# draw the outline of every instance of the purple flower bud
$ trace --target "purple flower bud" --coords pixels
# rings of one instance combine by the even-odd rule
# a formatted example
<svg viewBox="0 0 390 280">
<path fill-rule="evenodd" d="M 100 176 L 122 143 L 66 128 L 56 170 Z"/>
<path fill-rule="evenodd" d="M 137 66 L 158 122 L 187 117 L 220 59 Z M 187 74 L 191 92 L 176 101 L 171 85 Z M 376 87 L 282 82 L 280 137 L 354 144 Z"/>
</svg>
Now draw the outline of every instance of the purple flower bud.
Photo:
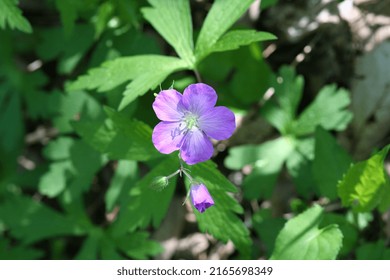
<svg viewBox="0 0 390 280">
<path fill-rule="evenodd" d="M 190 195 L 192 203 L 197 210 L 201 213 L 202 213 L 208 208 L 214 205 L 214 202 L 212 198 L 205 185 L 203 184 L 192 184 L 190 190 Z"/>
</svg>

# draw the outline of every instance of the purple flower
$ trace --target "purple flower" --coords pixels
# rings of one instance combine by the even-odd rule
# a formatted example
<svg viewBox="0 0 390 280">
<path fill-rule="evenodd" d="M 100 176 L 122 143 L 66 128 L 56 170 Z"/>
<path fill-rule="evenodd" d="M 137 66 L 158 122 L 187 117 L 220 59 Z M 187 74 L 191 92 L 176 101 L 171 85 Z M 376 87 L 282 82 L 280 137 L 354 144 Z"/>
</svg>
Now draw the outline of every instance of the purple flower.
<svg viewBox="0 0 390 280">
<path fill-rule="evenodd" d="M 172 153 L 173 151 L 180 150 L 180 156 L 186 163 L 191 165 L 210 159 L 213 153 L 213 146 L 210 139 L 223 140 L 229 138 L 233 133 L 235 129 L 235 116 L 229 109 L 223 106 L 214 107 L 217 100 L 217 94 L 213 88 L 203 83 L 196 83 L 188 86 L 184 91 L 183 95 L 173 89 L 165 90 L 161 91 L 157 96 L 153 104 L 153 108 L 157 116 L 161 121 L 153 130 L 152 140 L 154 145 L 158 151 L 164 154 Z"/>
<path fill-rule="evenodd" d="M 195 184 L 191 186 L 190 191 L 190 195 L 192 203 L 197 210 L 201 213 L 202 213 L 208 208 L 214 205 L 214 202 L 205 185 L 203 184 Z"/>
</svg>

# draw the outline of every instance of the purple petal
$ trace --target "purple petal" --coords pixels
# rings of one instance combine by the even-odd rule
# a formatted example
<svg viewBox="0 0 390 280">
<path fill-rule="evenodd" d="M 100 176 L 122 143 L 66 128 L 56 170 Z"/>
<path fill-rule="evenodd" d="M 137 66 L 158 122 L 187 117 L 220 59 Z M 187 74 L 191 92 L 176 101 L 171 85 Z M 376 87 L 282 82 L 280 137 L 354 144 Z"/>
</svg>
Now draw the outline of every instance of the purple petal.
<svg viewBox="0 0 390 280">
<path fill-rule="evenodd" d="M 203 184 L 194 184 L 196 185 L 192 185 L 190 191 L 190 195 L 192 203 L 197 210 L 201 213 L 202 213 L 208 208 L 214 205 L 214 202 L 205 185 Z"/>
<path fill-rule="evenodd" d="M 182 96 L 178 91 L 171 89 L 169 90 L 164 90 L 159 93 L 155 99 L 152 106 L 158 118 L 163 121 L 179 121 L 183 114 L 182 111 L 182 106 L 181 102 Z"/>
<path fill-rule="evenodd" d="M 182 144 L 184 134 L 180 132 L 180 122 L 161 122 L 157 124 L 153 131 L 152 137 L 152 141 L 154 145 L 158 151 L 164 154 L 168 154 L 180 148 Z"/>
<path fill-rule="evenodd" d="M 198 129 L 193 129 L 187 133 L 184 139 L 180 154 L 182 159 L 188 164 L 190 165 L 205 161 L 211 158 L 213 151 L 213 146 L 210 140 L 203 132 Z"/>
<path fill-rule="evenodd" d="M 232 111 L 227 108 L 223 106 L 219 106 L 210 110 L 202 115 L 199 119 L 199 126 L 201 130 L 202 130 L 210 137 L 217 140 L 223 140 L 229 138 L 233 133 L 236 127 L 235 121 L 235 117 Z"/>
<path fill-rule="evenodd" d="M 217 94 L 213 88 L 205 84 L 201 83 L 196 83 L 198 84 L 193 84 L 188 86 L 184 91 L 182 101 L 183 105 L 191 112 L 200 116 L 215 106 L 217 99 Z"/>
</svg>

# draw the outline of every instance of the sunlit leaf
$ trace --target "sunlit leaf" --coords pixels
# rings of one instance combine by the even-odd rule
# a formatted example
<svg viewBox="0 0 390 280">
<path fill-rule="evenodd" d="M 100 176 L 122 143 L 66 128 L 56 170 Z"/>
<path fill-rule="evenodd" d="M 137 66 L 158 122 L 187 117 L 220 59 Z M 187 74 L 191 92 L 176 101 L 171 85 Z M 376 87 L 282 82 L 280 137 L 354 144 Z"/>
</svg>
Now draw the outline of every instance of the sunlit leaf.
<svg viewBox="0 0 390 280">
<path fill-rule="evenodd" d="M 195 61 L 193 50 L 193 41 L 192 24 L 189 0 L 149 0 L 148 2 L 153 6 L 151 7 L 141 9 L 144 16 L 153 26 L 175 50 L 180 57 L 187 63 L 188 67 L 192 67 Z"/>
<path fill-rule="evenodd" d="M 19 29 L 19 30 L 27 33 L 31 33 L 32 32 L 32 28 L 30 24 L 26 18 L 22 16 L 22 12 L 17 6 L 17 5 L 19 1 L 17 0 L 4 0 L 0 1 L 0 28 L 5 29 L 7 25 L 8 24 L 11 29 Z"/>
<path fill-rule="evenodd" d="M 204 22 L 199 35 L 196 43 L 195 54 L 198 62 L 201 60 L 211 52 L 213 47 L 225 32 L 243 15 L 250 5 L 254 0 L 215 0 Z"/>
<path fill-rule="evenodd" d="M 323 210 L 319 205 L 315 205 L 301 214 L 293 218 L 287 222 L 282 230 L 277 237 L 274 251 L 270 259 L 285 260 L 331 260 L 335 259 L 342 245 L 342 240 L 343 236 L 337 225 L 332 224 L 322 228 L 318 228 L 323 216 Z"/>
<path fill-rule="evenodd" d="M 351 166 L 338 185 L 338 193 L 344 206 L 348 206 L 357 211 L 362 212 L 372 211 L 381 202 L 385 190 L 387 190 L 386 186 L 388 181 L 388 176 L 384 169 L 384 160 L 390 147 L 389 145 L 368 159 L 357 163 Z M 390 205 L 381 205 L 382 208 L 386 208 L 385 206 L 389 207 Z M 388 196 L 385 196 L 388 203 Z"/>
<path fill-rule="evenodd" d="M 248 45 L 254 42 L 257 42 L 276 39 L 276 38 L 273 34 L 266 32 L 259 32 L 255 30 L 234 30 L 228 32 L 220 38 L 212 48 L 210 52 L 220 52 L 232 50 L 237 49 L 242 46 Z"/>
</svg>

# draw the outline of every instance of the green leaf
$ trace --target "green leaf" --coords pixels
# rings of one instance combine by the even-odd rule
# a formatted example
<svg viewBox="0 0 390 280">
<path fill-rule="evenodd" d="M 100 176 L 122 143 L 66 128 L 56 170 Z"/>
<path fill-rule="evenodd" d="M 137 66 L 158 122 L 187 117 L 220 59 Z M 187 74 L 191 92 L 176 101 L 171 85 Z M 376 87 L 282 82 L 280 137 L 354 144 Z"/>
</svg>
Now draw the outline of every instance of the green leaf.
<svg viewBox="0 0 390 280">
<path fill-rule="evenodd" d="M 386 186 L 388 181 L 388 176 L 384 169 L 384 160 L 388 152 L 390 145 L 388 145 L 380 151 L 367 160 L 359 162 L 351 166 L 338 185 L 338 193 L 344 206 L 348 206 L 359 212 L 367 212 L 372 210 L 380 204 L 385 190 L 387 190 Z M 382 208 L 386 208 L 385 205 L 381 205 Z"/>
<path fill-rule="evenodd" d="M 135 232 L 129 235 L 126 235 L 116 240 L 116 244 L 119 250 L 121 251 L 129 257 L 135 259 L 146 259 L 150 256 L 153 256 L 163 251 L 161 246 L 158 242 L 148 239 L 150 235 L 146 232 Z"/>
<path fill-rule="evenodd" d="M 319 126 L 316 130 L 315 135 L 315 156 L 312 168 L 313 172 L 314 178 L 322 196 L 325 196 L 332 200 L 337 198 L 337 183 L 341 180 L 343 175 L 348 169 L 352 161 L 351 157 L 349 155 L 337 142 L 331 135 L 331 134 Z"/>
<path fill-rule="evenodd" d="M 244 195 L 248 198 L 260 198 L 258 197 L 268 198 L 272 195 L 273 189 L 280 171 L 285 160 L 287 159 L 294 148 L 294 142 L 288 138 L 280 137 L 280 138 L 266 142 L 260 145 L 247 145 L 231 148 L 228 156 L 225 161 L 225 166 L 232 169 L 239 169 L 247 165 L 251 165 L 253 169 L 251 174 L 248 175 L 244 180 Z"/>
<path fill-rule="evenodd" d="M 263 10 L 273 6 L 277 4 L 278 0 L 263 0 L 260 2 L 260 6 L 261 10 Z"/>
<path fill-rule="evenodd" d="M 85 75 L 80 77 L 74 82 L 67 86 L 68 91 L 80 89 L 96 89 L 100 92 L 108 91 L 130 80 L 133 80 L 127 86 L 120 108 L 121 110 L 139 96 L 145 94 L 149 89 L 153 89 L 163 82 L 166 77 L 177 70 L 187 69 L 186 63 L 180 59 L 172 57 L 157 55 L 137 55 L 139 56 L 124 57 L 103 63 L 99 68 L 95 68 L 91 70 Z"/>
<path fill-rule="evenodd" d="M 231 240 L 237 249 L 241 254 L 243 258 L 249 258 L 251 249 L 251 240 L 249 236 L 249 232 L 246 226 L 243 222 L 236 214 L 243 214 L 243 209 L 237 201 L 230 196 L 227 192 L 237 192 L 236 188 L 225 176 L 220 173 L 213 162 L 209 161 L 191 166 L 191 174 L 196 180 L 205 184 L 214 200 L 215 205 L 211 207 L 204 213 L 200 213 L 193 207 L 198 223 L 199 227 L 202 232 L 206 232 L 212 235 L 216 238 L 224 242 Z M 189 184 L 187 184 L 187 189 L 189 189 Z"/>
<path fill-rule="evenodd" d="M 56 140 L 51 142 L 44 151 L 44 154 L 55 161 L 50 164 L 49 171 L 40 178 L 39 185 L 39 192 L 50 197 L 56 197 L 66 189 L 72 191 L 73 195 L 80 194 L 88 188 L 89 188 L 95 174 L 106 162 L 105 158 L 99 154 L 82 141 L 66 137 L 61 137 Z"/>
<path fill-rule="evenodd" d="M 162 156 L 155 148 L 152 143 L 152 131 L 150 127 L 142 122 L 136 120 L 132 120 L 110 108 L 106 107 L 105 109 L 108 119 L 101 121 L 88 121 L 74 122 L 73 125 L 77 133 L 81 136 L 84 141 L 100 152 L 106 154 L 112 159 L 119 159 L 138 160 L 142 161 Z"/>
<path fill-rule="evenodd" d="M 275 78 L 272 84 L 275 91 L 273 97 L 267 102 L 265 104 L 261 111 L 262 116 L 279 131 L 282 135 L 288 134 L 293 121 L 295 119 L 298 106 L 302 96 L 304 81 L 301 75 L 296 76 L 294 68 L 285 66 L 283 66 L 279 72 L 279 77 Z"/>
<path fill-rule="evenodd" d="M 122 201 L 126 191 L 127 191 L 126 186 L 130 186 L 136 182 L 138 170 L 137 166 L 137 162 L 133 161 L 124 160 L 120 160 L 117 165 L 114 176 L 112 177 L 110 185 L 105 195 L 106 212 L 112 211 L 114 207 L 117 203 Z M 126 207 L 126 205 L 122 205 L 120 206 Z"/>
<path fill-rule="evenodd" d="M 335 130 L 340 131 L 345 129 L 352 118 L 352 113 L 345 108 L 350 104 L 350 98 L 347 90 L 341 89 L 337 89 L 335 85 L 331 85 L 323 87 L 315 99 L 303 112 L 299 117 L 294 126 L 294 133 L 299 136 L 313 133 L 318 125 L 320 125 L 327 130 Z"/>
<path fill-rule="evenodd" d="M 253 215 L 252 218 L 253 227 L 260 238 L 262 243 L 264 243 L 266 250 L 266 254 L 268 258 L 274 250 L 275 241 L 278 234 L 283 227 L 286 222 L 284 218 L 277 218 L 273 217 L 270 209 L 261 209 Z"/>
<path fill-rule="evenodd" d="M 358 248 L 356 252 L 357 258 L 359 260 L 389 260 L 390 258 L 390 249 L 386 247 L 385 242 L 384 240 L 379 240 L 375 243 L 368 243 L 364 244 Z"/>
<path fill-rule="evenodd" d="M 66 235 L 79 235 L 83 233 L 82 229 L 75 225 L 75 223 L 67 217 L 43 204 L 25 196 L 13 196 L 7 198 L 0 206 L 0 218 L 10 230 L 12 236 L 21 240 L 21 244 L 29 244 L 44 239 Z"/>
<path fill-rule="evenodd" d="M 7 23 L 11 29 L 17 29 L 24 32 L 28 33 L 32 33 L 32 28 L 30 24 L 27 19 L 22 16 L 22 12 L 17 6 L 18 0 L 4 0 L 0 1 L 0 27 L 5 30 Z"/>
<path fill-rule="evenodd" d="M 193 33 L 190 6 L 188 0 L 148 0 L 152 7 L 143 8 L 142 12 L 146 20 L 148 20 L 152 25 L 175 50 L 180 57 L 184 60 L 189 68 L 193 67 L 195 60 L 193 52 Z"/>
<path fill-rule="evenodd" d="M 335 259 L 342 245 L 342 240 L 343 236 L 337 225 L 332 224 L 322 228 L 318 228 L 323 216 L 323 210 L 319 205 L 315 205 L 301 214 L 288 221 L 277 237 L 274 251 L 270 259 L 283 260 L 331 260 Z"/>
<path fill-rule="evenodd" d="M 0 260 L 32 260 L 41 258 L 43 256 L 43 252 L 39 250 L 30 247 L 14 245 L 15 246 L 11 246 L 9 241 L 3 237 L 0 241 Z"/>
<path fill-rule="evenodd" d="M 214 46 L 225 32 L 242 16 L 249 7 L 254 0 L 215 0 L 204 22 L 199 35 L 196 43 L 195 54 L 197 62 L 201 61 L 205 57 L 211 52 Z"/>
<path fill-rule="evenodd" d="M 266 32 L 259 32 L 255 30 L 234 30 L 228 32 L 219 39 L 216 44 L 212 47 L 211 52 L 220 52 L 232 50 L 237 49 L 242 46 L 248 45 L 254 42 L 257 42 L 276 39 L 276 36 L 270 33 Z"/>
<path fill-rule="evenodd" d="M 342 232 L 343 238 L 342 242 L 343 244 L 340 251 L 340 255 L 344 255 L 344 256 L 348 254 L 354 250 L 358 240 L 359 233 L 356 227 L 347 220 L 346 217 L 338 214 L 330 213 L 325 213 L 322 221 L 320 226 L 327 226 L 333 224 L 337 224 Z"/>
<path fill-rule="evenodd" d="M 166 176 L 176 171 L 179 166 L 177 155 L 173 155 L 161 162 L 155 167 L 144 177 L 133 186 L 129 186 L 130 190 L 126 196 L 127 200 L 123 200 L 124 207 L 122 207 L 117 219 L 110 228 L 113 238 L 120 236 L 129 231 L 133 231 L 137 228 L 147 228 L 150 224 L 155 228 L 159 226 L 167 211 L 174 192 L 177 177 L 171 178 L 168 186 L 163 191 L 159 192 L 153 190 L 149 187 L 154 178 L 158 176 Z"/>
</svg>

